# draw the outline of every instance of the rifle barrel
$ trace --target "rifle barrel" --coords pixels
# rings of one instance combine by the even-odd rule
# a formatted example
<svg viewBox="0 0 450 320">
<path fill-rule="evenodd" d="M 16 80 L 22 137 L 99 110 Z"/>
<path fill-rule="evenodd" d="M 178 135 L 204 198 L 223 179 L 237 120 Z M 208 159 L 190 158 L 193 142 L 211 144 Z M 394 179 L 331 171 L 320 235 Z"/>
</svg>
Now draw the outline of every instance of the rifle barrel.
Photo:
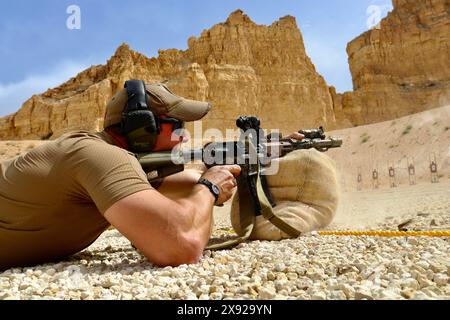
<svg viewBox="0 0 450 320">
<path fill-rule="evenodd" d="M 308 149 L 315 148 L 320 151 L 325 151 L 332 148 L 337 148 L 342 147 L 343 141 L 339 139 L 330 138 L 325 140 L 317 139 L 307 139 L 297 142 L 289 140 L 281 140 L 278 142 L 269 142 L 263 145 L 264 149 L 273 151 L 278 150 L 274 155 L 283 156 L 288 153 L 295 150 Z M 194 161 L 204 161 L 205 149 L 194 149 L 181 152 L 185 164 Z M 212 145 L 215 147 L 209 150 L 209 153 L 212 149 L 215 154 L 220 154 L 224 156 L 234 154 L 232 155 L 238 154 L 230 145 L 219 143 Z"/>
</svg>

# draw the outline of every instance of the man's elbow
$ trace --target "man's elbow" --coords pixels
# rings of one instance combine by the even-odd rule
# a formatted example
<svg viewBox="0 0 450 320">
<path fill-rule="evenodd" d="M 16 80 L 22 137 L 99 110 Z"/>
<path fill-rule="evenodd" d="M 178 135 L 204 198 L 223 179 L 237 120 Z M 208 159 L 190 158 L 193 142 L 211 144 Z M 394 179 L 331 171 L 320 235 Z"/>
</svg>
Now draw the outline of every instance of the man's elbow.
<svg viewBox="0 0 450 320">
<path fill-rule="evenodd" d="M 205 247 L 201 240 L 196 237 L 182 237 L 178 242 L 174 244 L 172 248 L 168 248 L 157 257 L 147 256 L 147 257 L 151 262 L 160 267 L 165 267 L 169 266 L 173 267 L 177 267 L 184 264 L 194 264 L 198 263 L 203 253 L 204 247 Z"/>
<path fill-rule="evenodd" d="M 205 247 L 200 238 L 196 236 L 192 237 L 186 237 L 183 241 L 185 242 L 183 248 L 178 255 L 179 259 L 175 262 L 179 265 L 184 264 L 194 264 L 198 263 L 203 254 L 204 248 Z"/>
<path fill-rule="evenodd" d="M 195 207 L 188 203 L 184 203 L 183 206 L 179 206 L 179 212 L 177 221 L 178 225 L 174 229 L 178 231 L 175 236 L 170 238 L 173 239 L 167 245 L 166 250 L 162 250 L 160 257 L 158 257 L 158 261 L 151 261 L 159 266 L 169 266 L 176 267 L 185 264 L 197 264 L 202 256 L 206 244 L 205 241 L 197 230 L 193 228 L 193 216 L 196 214 Z"/>
<path fill-rule="evenodd" d="M 179 233 L 175 242 L 173 252 L 175 252 L 174 260 L 174 265 L 190 264 L 194 264 L 198 263 L 202 255 L 206 245 L 205 241 L 201 236 L 199 231 L 193 228 L 194 217 L 196 214 L 196 208 L 190 204 L 186 204 L 181 208 L 179 217 L 184 217 L 179 220 L 185 222 L 180 225 Z"/>
</svg>

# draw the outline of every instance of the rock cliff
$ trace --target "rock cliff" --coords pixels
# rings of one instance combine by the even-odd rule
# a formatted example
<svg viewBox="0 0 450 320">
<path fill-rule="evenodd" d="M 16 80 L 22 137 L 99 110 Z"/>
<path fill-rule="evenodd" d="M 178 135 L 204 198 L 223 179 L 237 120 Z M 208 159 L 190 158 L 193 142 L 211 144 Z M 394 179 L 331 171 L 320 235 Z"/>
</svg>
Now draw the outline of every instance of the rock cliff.
<svg viewBox="0 0 450 320">
<path fill-rule="evenodd" d="M 132 50 L 125 44 L 119 47 L 114 55 L 105 65 L 93 66 L 60 86 L 28 100 L 16 114 L 0 120 L 0 139 L 28 139 L 56 137 L 67 131 L 75 129 L 98 129 L 102 127 L 104 110 L 108 100 L 121 88 L 126 80 L 135 78 L 150 81 L 167 81 L 167 85 L 177 94 L 189 98 L 213 102 L 213 109 L 203 123 L 203 129 L 216 128 L 222 130 L 235 127 L 234 121 L 241 114 L 256 114 L 260 116 L 265 128 L 279 128 L 285 132 L 303 127 L 309 127 L 321 124 L 334 129 L 336 125 L 332 96 L 326 82 L 316 71 L 305 51 L 302 36 L 293 17 L 287 16 L 269 26 L 256 25 L 242 11 L 238 10 L 230 15 L 226 22 L 218 24 L 203 32 L 198 38 L 193 37 L 188 40 L 188 50 L 182 51 L 173 49 L 160 51 L 157 58 L 148 58 Z"/>
<path fill-rule="evenodd" d="M 354 92 L 335 97 L 340 102 L 344 111 L 344 117 L 348 118 L 353 124 L 366 124 L 379 122 L 400 117 L 430 109 L 450 104 L 450 0 L 429 0 L 425 1 L 409 0 L 393 0 L 394 9 L 386 18 L 382 20 L 380 28 L 371 30 L 358 37 L 348 44 L 347 49 L 350 67 L 353 79 Z"/>
</svg>

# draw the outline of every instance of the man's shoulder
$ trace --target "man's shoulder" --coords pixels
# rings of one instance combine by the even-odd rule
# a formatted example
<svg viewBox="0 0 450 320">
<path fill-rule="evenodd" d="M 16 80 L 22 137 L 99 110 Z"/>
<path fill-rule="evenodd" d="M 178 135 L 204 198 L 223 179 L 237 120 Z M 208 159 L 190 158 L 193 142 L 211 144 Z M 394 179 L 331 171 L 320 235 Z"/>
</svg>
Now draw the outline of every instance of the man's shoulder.
<svg viewBox="0 0 450 320">
<path fill-rule="evenodd" d="M 63 135 L 55 141 L 64 151 L 68 155 L 80 154 L 84 157 L 93 158 L 98 158 L 100 155 L 103 159 L 108 156 L 121 159 L 130 158 L 135 158 L 134 154 L 113 144 L 111 138 L 103 132 L 81 131 L 73 131 Z"/>
<path fill-rule="evenodd" d="M 86 146 L 93 145 L 97 146 L 102 146 L 106 148 L 110 148 L 114 150 L 116 149 L 125 152 L 130 153 L 126 150 L 115 146 L 112 140 L 108 135 L 103 132 L 88 131 L 80 130 L 78 131 L 72 131 L 65 134 L 59 137 L 55 142 L 60 145 L 75 146 L 79 146 L 81 145 Z"/>
<path fill-rule="evenodd" d="M 108 143 L 110 142 L 106 139 L 106 135 L 105 135 L 101 132 L 89 131 L 79 130 L 77 131 L 72 131 L 64 134 L 55 140 L 55 142 L 59 143 L 67 141 L 74 143 L 79 141 L 99 143 Z"/>
</svg>

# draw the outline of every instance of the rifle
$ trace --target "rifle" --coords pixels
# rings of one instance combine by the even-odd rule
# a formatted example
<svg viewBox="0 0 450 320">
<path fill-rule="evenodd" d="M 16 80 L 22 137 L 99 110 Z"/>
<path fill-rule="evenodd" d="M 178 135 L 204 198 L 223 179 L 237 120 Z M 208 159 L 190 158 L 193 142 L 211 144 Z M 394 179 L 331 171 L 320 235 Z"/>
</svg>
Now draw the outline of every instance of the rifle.
<svg viewBox="0 0 450 320">
<path fill-rule="evenodd" d="M 294 140 L 289 138 L 284 139 L 279 135 L 271 135 L 265 139 L 264 132 L 260 127 L 260 120 L 255 117 L 240 117 L 236 122 L 237 127 L 241 129 L 241 136 L 239 141 L 212 143 L 205 145 L 202 149 L 186 151 L 165 152 L 137 155 L 140 163 L 151 182 L 184 170 L 184 164 L 196 160 L 200 160 L 208 167 L 231 164 L 238 164 L 241 168 L 241 173 L 237 179 L 239 200 L 240 224 L 243 234 L 224 242 L 207 246 L 206 250 L 216 250 L 230 248 L 249 239 L 255 226 L 255 220 L 257 216 L 261 215 L 281 230 L 292 237 L 298 237 L 301 232 L 276 215 L 273 210 L 276 205 L 273 200 L 266 179 L 265 170 L 270 167 L 271 160 L 281 157 L 295 150 L 310 149 L 314 148 L 321 152 L 325 152 L 332 148 L 342 147 L 342 140 L 326 136 L 323 127 L 316 129 L 298 131 L 306 137 L 301 141 Z"/>
<path fill-rule="evenodd" d="M 332 148 L 338 148 L 342 146 L 343 141 L 332 137 L 326 137 L 323 126 L 316 129 L 297 131 L 305 136 L 303 140 L 299 141 L 288 138 L 282 138 L 281 135 L 270 135 L 265 138 L 263 130 L 260 127 L 260 120 L 255 117 L 240 117 L 236 122 L 237 127 L 241 130 L 241 136 L 239 141 L 221 142 L 210 143 L 199 149 L 185 151 L 177 150 L 136 155 L 143 169 L 151 182 L 175 174 L 184 170 L 184 165 L 196 160 L 200 160 L 208 167 L 223 165 L 236 164 L 243 166 L 247 164 L 256 164 L 257 161 L 264 167 L 269 166 L 272 159 L 283 157 L 289 153 L 296 150 L 315 149 L 321 152 L 325 152 Z M 249 141 L 256 149 L 250 153 L 248 145 Z"/>
</svg>

